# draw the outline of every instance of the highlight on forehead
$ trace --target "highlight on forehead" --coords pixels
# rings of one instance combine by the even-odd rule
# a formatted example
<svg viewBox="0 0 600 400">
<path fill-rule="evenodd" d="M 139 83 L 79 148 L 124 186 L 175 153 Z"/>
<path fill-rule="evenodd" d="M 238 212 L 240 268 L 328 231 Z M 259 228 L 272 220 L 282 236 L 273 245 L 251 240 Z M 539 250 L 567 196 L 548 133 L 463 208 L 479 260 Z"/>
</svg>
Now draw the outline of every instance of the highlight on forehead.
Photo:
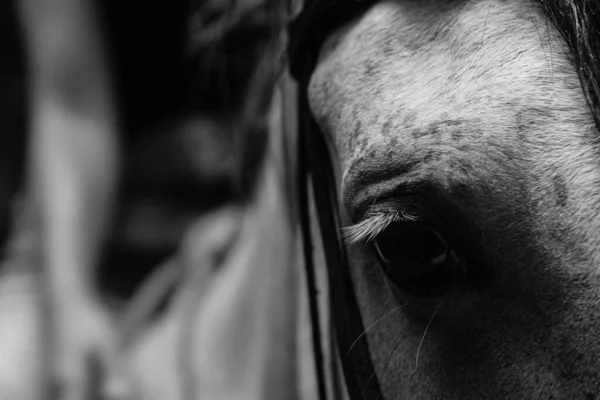
<svg viewBox="0 0 600 400">
<path fill-rule="evenodd" d="M 361 242 L 364 243 L 372 241 L 391 224 L 397 222 L 413 222 L 419 219 L 417 217 L 393 208 L 373 209 L 366 212 L 364 219 L 360 222 L 351 226 L 342 228 L 342 236 L 347 240 L 349 244 L 353 244 Z"/>
</svg>

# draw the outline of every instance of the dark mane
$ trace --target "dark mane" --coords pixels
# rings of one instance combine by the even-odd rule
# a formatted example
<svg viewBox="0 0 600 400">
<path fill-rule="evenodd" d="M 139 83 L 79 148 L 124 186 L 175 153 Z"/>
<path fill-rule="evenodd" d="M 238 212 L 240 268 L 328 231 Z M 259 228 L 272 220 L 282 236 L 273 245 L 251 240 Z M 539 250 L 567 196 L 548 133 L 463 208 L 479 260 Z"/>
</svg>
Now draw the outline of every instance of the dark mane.
<svg viewBox="0 0 600 400">
<path fill-rule="evenodd" d="M 598 129 L 600 129 L 600 4 L 597 0 L 539 0 L 543 5 L 547 17 L 556 27 L 566 41 L 572 52 L 572 60 L 578 72 L 581 84 Z M 378 1 L 375 0 L 307 0 L 300 14 L 290 26 L 290 44 L 288 50 L 291 74 L 298 80 L 304 74 L 310 74 L 314 68 L 320 46 L 329 34 L 342 24 L 358 16 Z"/>
</svg>

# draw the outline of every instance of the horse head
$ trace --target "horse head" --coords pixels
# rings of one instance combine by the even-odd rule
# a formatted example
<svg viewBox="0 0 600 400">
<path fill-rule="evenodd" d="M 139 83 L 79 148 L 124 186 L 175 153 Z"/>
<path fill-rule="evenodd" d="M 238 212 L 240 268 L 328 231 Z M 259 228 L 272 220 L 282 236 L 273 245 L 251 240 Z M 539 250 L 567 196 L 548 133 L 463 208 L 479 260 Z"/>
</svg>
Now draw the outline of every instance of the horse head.
<svg viewBox="0 0 600 400">
<path fill-rule="evenodd" d="M 350 2 L 321 1 L 307 6 L 294 27 L 301 51 L 292 58 L 292 70 L 302 79 L 310 111 L 329 148 L 349 269 L 366 333 L 372 363 L 385 399 L 596 398 L 599 392 L 600 341 L 596 335 L 600 327 L 600 161 L 596 79 L 598 43 L 597 5 L 584 1 L 509 1 L 503 2 L 483 1 L 406 1 Z"/>
</svg>

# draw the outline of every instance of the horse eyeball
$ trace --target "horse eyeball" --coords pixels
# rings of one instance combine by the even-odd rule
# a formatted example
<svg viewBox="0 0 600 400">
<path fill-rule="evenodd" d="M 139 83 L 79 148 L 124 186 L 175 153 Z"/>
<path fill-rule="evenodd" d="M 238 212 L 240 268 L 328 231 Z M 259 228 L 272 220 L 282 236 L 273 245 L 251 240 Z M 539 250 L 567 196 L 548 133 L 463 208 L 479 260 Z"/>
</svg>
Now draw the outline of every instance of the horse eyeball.
<svg viewBox="0 0 600 400">
<path fill-rule="evenodd" d="M 466 273 L 466 266 L 451 247 L 436 230 L 422 223 L 393 223 L 383 232 L 379 234 L 373 242 L 373 246 L 378 259 L 387 275 L 396 286 L 407 292 L 424 297 L 434 296 L 450 288 L 455 279 Z"/>
</svg>

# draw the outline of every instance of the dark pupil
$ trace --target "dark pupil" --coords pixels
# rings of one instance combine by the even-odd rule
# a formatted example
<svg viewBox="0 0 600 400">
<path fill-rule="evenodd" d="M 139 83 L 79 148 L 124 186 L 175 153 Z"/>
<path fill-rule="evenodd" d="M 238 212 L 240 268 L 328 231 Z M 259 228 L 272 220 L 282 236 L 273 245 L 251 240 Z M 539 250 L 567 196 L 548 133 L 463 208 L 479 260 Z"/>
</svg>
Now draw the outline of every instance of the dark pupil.
<svg viewBox="0 0 600 400">
<path fill-rule="evenodd" d="M 430 228 L 422 224 L 393 224 L 377 237 L 375 244 L 375 249 L 386 271 L 393 281 L 405 289 L 413 289 L 421 295 L 435 295 L 437 291 L 450 284 L 455 274 L 458 270 L 457 265 L 458 261 L 452 249 Z"/>
<path fill-rule="evenodd" d="M 417 274 L 421 272 L 425 266 L 439 264 L 436 261 L 444 260 L 449 249 L 431 229 L 423 225 L 411 224 L 404 225 L 398 224 L 393 224 L 384 232 L 378 236 L 377 241 L 378 246 L 387 263 L 404 269 L 409 275 L 412 269 Z"/>
</svg>

